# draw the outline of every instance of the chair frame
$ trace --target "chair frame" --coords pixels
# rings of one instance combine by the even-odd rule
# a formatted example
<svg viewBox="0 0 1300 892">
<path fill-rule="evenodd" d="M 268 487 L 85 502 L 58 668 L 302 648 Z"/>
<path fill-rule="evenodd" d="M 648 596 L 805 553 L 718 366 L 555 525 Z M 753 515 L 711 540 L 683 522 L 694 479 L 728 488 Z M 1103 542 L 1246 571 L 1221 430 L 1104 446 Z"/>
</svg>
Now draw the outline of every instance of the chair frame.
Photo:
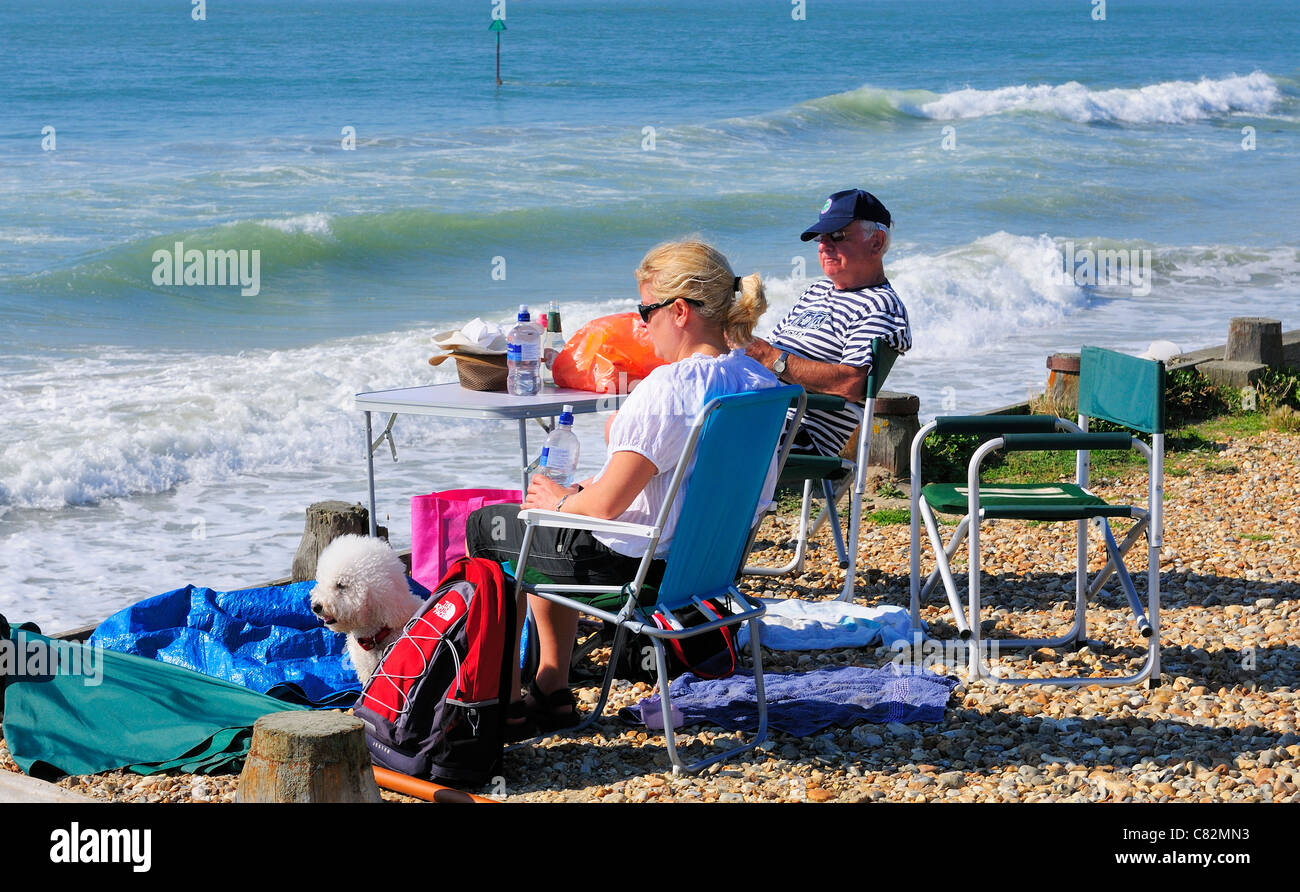
<svg viewBox="0 0 1300 892">
<path fill-rule="evenodd" d="M 885 380 L 900 354 L 882 337 L 873 338 L 873 364 L 867 380 L 864 402 L 862 406 L 842 398 L 823 394 L 808 394 L 808 407 L 829 410 L 847 409 L 859 418 L 856 460 L 841 459 L 841 469 L 849 471 L 837 487 L 829 478 L 805 478 L 794 557 L 788 564 L 778 567 L 754 565 L 744 567 L 744 575 L 778 576 L 797 575 L 803 572 L 810 538 L 818 532 L 824 522 L 833 517 L 832 532 L 840 569 L 845 570 L 845 581 L 836 600 L 849 602 L 855 597 L 858 553 L 860 549 L 861 518 L 876 400 L 883 389 Z M 853 545 L 848 547 L 835 508 L 851 484 L 852 489 L 847 541 Z M 820 497 L 825 504 L 814 520 L 810 521 L 814 482 L 820 482 Z M 798 420 L 791 423 L 792 430 L 798 427 Z"/>
<path fill-rule="evenodd" d="M 1151 446 L 1129 434 L 1103 434 L 1088 432 L 1091 416 L 1084 413 L 1082 400 L 1077 424 L 1050 416 L 969 416 L 934 419 L 914 437 L 911 454 L 911 616 L 914 641 L 921 635 L 919 605 L 941 578 L 961 639 L 967 641 L 969 677 L 1018 685 L 1033 684 L 1118 686 L 1158 681 L 1160 670 L 1159 619 L 1159 556 L 1163 543 L 1163 418 L 1154 427 Z M 1146 457 L 1148 476 L 1147 507 L 1128 506 L 1128 516 L 1136 521 L 1122 543 L 1117 543 L 1106 518 L 1082 509 L 1076 523 L 1076 575 L 1074 620 L 1063 636 L 1035 639 L 989 639 L 993 646 L 1013 649 L 1078 647 L 1087 644 L 1087 600 L 1099 594 L 1112 575 L 1117 576 L 1141 635 L 1147 639 L 1147 656 L 1141 668 L 1130 676 L 1006 677 L 995 674 L 986 661 L 980 623 L 980 524 L 993 518 L 981 499 L 991 488 L 980 489 L 980 469 L 986 457 L 1000 450 L 1068 450 L 1076 452 L 1075 484 L 1088 495 L 1091 450 L 1132 448 Z M 968 496 L 967 511 L 947 544 L 943 543 L 932 507 L 921 494 L 921 450 L 925 439 L 935 431 L 958 433 L 998 434 L 978 447 L 968 465 L 966 485 Z M 1145 612 L 1123 559 L 1144 533 L 1148 541 L 1148 601 Z M 968 542 L 968 606 L 963 612 L 949 562 L 965 538 Z M 1087 567 L 1088 523 L 1101 530 L 1107 562 L 1090 580 Z M 936 556 L 936 567 L 922 586 L 920 562 L 922 521 Z M 1014 508 L 1001 512 L 1009 519 L 1017 519 Z M 1157 379 L 1163 401 L 1163 367 Z M 1122 419 L 1107 418 L 1134 428 Z M 1115 353 L 1086 347 L 1099 353 Z"/>
<path fill-rule="evenodd" d="M 778 400 L 784 407 L 796 402 L 796 424 L 789 425 L 777 441 L 778 475 L 792 444 L 794 432 L 806 406 L 802 387 L 793 384 L 759 391 L 722 396 L 709 401 L 695 417 L 685 448 L 675 468 L 665 500 L 653 525 L 636 524 L 543 509 L 523 509 L 518 516 L 526 525 L 517 565 L 516 598 L 525 592 L 614 624 L 617 630 L 597 704 L 577 726 L 554 733 L 580 732 L 603 716 L 621 651 L 629 635 L 644 634 L 650 638 L 655 650 L 657 679 L 667 749 L 674 774 L 691 773 L 754 748 L 767 737 L 767 707 L 764 689 L 759 624 L 754 621 L 766 613 L 766 604 L 736 589 L 735 581 L 752 537 L 752 529 L 743 544 L 731 583 L 721 589 L 691 594 L 688 601 L 697 603 L 706 598 L 720 599 L 728 612 L 721 618 L 685 629 L 668 606 L 659 600 L 650 608 L 640 608 L 637 598 L 654 558 L 654 554 L 676 496 L 695 461 L 697 449 L 712 414 L 741 399 Z M 745 622 L 750 622 L 750 648 L 759 714 L 759 727 L 751 740 L 725 752 L 685 765 L 677 751 L 671 713 L 667 656 L 663 641 L 690 637 Z M 611 586 L 523 582 L 535 528 L 553 527 L 644 536 L 650 541 L 632 582 L 622 587 L 627 599 L 617 613 L 592 606 L 567 595 L 608 593 Z M 662 629 L 649 619 L 649 609 L 664 614 L 676 628 Z M 754 504 L 747 508 L 752 516 L 761 494 L 754 493 Z M 670 573 L 673 556 L 668 557 Z"/>
</svg>

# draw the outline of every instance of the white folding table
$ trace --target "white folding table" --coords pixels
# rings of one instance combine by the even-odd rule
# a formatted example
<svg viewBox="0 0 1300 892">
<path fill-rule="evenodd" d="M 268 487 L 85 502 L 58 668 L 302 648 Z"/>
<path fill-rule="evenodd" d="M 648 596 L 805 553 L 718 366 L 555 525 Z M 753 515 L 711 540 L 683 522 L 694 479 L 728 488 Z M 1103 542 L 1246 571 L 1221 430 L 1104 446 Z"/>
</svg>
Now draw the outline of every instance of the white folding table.
<svg viewBox="0 0 1300 892">
<path fill-rule="evenodd" d="M 370 523 L 370 535 L 377 535 L 377 527 L 373 454 L 386 439 L 396 460 L 396 448 L 392 430 L 397 416 L 403 414 L 518 421 L 521 464 L 521 489 L 526 492 L 528 485 L 526 469 L 530 461 L 527 440 L 527 421 L 536 418 L 547 433 L 553 428 L 542 419 L 555 419 L 565 405 L 572 405 L 575 414 L 617 410 L 626 394 L 600 393 L 548 386 L 535 396 L 518 396 L 500 392 L 469 391 L 455 382 L 356 394 L 355 404 L 365 415 Z M 390 412 L 386 427 L 377 439 L 373 436 L 372 412 Z"/>
</svg>

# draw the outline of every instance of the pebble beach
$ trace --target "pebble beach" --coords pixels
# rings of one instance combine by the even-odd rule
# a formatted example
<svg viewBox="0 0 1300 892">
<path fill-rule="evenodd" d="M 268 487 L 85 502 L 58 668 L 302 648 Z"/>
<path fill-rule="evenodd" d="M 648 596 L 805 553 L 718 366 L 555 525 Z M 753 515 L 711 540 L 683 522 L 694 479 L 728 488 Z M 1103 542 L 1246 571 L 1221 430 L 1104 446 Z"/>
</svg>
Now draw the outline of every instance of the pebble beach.
<svg viewBox="0 0 1300 892">
<path fill-rule="evenodd" d="M 1030 802 L 1264 802 L 1300 800 L 1300 737 L 1296 728 L 1300 595 L 1300 512 L 1294 498 L 1300 483 L 1300 434 L 1271 432 L 1220 440 L 1216 454 L 1174 454 L 1168 462 L 1160 624 L 1162 684 L 1149 691 L 1145 686 L 1068 688 L 1049 684 L 1017 687 L 980 682 L 958 684 L 941 724 L 861 724 L 800 738 L 773 732 L 759 750 L 691 777 L 672 777 L 661 735 L 625 725 L 612 712 L 651 693 L 644 683 L 617 682 L 606 716 L 585 739 L 553 739 L 506 753 L 504 783 L 482 792 L 506 802 L 861 802 L 894 801 Z M 1072 533 L 1066 526 L 1003 523 L 984 528 L 984 627 L 992 638 L 1060 634 L 1072 610 Z M 1046 650 L 999 655 L 1009 674 L 1048 678 L 1066 674 L 1128 675 L 1139 667 L 1145 650 L 1114 584 L 1090 610 L 1089 636 L 1107 643 L 1067 654 Z M 99 800 L 154 802 L 233 802 L 237 776 L 108 774 L 63 778 L 58 786 Z M 858 603 L 906 606 L 908 595 L 908 524 L 864 525 Z M 825 533 L 800 578 L 750 578 L 750 592 L 767 597 L 832 598 L 844 581 Z M 766 672 L 787 672 L 842 665 L 883 666 L 896 652 L 882 647 L 833 651 L 764 653 Z M 678 732 L 685 759 L 735 745 L 735 734 L 697 725 Z M 763 530 L 764 562 L 782 560 L 788 520 L 775 518 Z M 938 639 L 955 637 L 941 594 L 925 605 L 924 618 Z M 1093 482 L 1103 494 L 1138 498 L 1145 481 L 1128 477 Z M 1141 593 L 1146 554 L 1135 548 L 1128 562 Z M 900 500 L 874 497 L 865 511 L 907 505 Z M 574 687 L 584 707 L 594 702 L 598 689 Z M 937 664 L 930 670 L 964 677 L 964 667 Z M 1 745 L 0 767 L 17 770 Z M 417 801 L 385 791 L 387 801 Z"/>
</svg>

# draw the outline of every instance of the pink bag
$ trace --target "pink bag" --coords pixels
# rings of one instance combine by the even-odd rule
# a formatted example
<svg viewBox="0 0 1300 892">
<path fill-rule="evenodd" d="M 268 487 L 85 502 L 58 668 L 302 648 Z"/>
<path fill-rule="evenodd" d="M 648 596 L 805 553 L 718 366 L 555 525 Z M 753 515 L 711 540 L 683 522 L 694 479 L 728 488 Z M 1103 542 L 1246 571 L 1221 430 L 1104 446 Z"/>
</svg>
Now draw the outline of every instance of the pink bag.
<svg viewBox="0 0 1300 892">
<path fill-rule="evenodd" d="M 521 490 L 485 489 L 463 489 L 432 493 L 412 498 L 411 530 L 412 534 L 411 576 L 430 590 L 435 589 L 444 576 L 451 563 L 466 554 L 466 526 L 468 515 L 481 507 L 505 503 L 522 503 Z"/>
</svg>

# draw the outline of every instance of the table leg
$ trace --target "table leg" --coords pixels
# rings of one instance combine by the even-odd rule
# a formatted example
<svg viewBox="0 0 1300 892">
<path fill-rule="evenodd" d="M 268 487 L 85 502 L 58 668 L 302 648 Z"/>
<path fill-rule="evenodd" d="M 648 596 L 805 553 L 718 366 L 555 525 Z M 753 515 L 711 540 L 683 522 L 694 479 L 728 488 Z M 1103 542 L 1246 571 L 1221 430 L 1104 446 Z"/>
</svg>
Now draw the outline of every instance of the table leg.
<svg viewBox="0 0 1300 892">
<path fill-rule="evenodd" d="M 365 448 L 367 460 L 369 503 L 369 531 L 371 537 L 377 537 L 376 507 L 372 442 L 372 427 L 371 412 L 367 410 L 364 414 L 365 418 Z"/>
<path fill-rule="evenodd" d="M 521 456 L 521 491 L 526 497 L 528 488 L 528 479 L 527 468 L 530 462 L 527 441 L 527 419 L 521 419 L 518 421 Z"/>
</svg>

